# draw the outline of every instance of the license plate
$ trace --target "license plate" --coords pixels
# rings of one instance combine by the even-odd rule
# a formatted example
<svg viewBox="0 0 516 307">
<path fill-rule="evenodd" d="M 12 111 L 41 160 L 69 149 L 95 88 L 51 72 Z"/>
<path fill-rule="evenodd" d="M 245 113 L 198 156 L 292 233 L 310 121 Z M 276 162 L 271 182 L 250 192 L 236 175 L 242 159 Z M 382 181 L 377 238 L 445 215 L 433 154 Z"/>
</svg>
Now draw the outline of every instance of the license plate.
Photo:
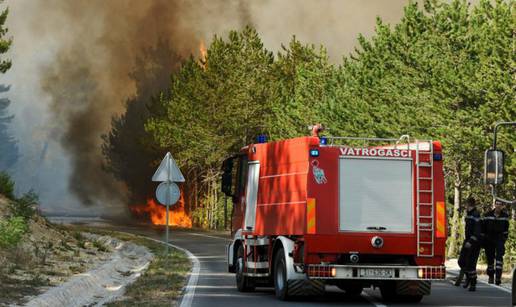
<svg viewBox="0 0 516 307">
<path fill-rule="evenodd" d="M 372 268 L 366 268 L 368 269 L 360 269 L 360 273 L 361 277 L 366 277 L 385 278 L 392 278 L 394 274 L 393 273 L 393 269 Z"/>
</svg>

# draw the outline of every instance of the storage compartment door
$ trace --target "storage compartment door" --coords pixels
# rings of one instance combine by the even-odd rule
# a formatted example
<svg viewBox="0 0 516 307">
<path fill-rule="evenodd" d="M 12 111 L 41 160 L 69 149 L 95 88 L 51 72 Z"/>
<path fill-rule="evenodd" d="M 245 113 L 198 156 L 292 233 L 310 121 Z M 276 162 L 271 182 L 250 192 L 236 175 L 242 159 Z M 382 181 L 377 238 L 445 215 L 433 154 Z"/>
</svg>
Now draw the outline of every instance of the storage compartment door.
<svg viewBox="0 0 516 307">
<path fill-rule="evenodd" d="M 407 233 L 413 232 L 413 198 L 412 159 L 353 158 L 341 157 L 339 161 L 339 231 L 370 232 L 384 231 L 386 232 Z"/>
<path fill-rule="evenodd" d="M 258 161 L 249 162 L 248 175 L 246 193 L 246 200 L 245 223 L 245 230 L 254 230 L 256 217 L 256 210 L 258 189 L 259 177 L 260 165 Z"/>
</svg>

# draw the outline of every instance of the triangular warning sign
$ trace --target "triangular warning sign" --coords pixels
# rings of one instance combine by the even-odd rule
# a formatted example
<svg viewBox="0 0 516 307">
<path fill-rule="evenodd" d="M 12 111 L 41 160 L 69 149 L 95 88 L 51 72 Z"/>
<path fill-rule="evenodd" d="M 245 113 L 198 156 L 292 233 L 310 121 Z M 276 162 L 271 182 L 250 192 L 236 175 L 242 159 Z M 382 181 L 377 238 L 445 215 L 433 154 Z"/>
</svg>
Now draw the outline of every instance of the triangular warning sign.
<svg viewBox="0 0 516 307">
<path fill-rule="evenodd" d="M 152 181 L 161 182 L 167 181 L 178 182 L 185 182 L 185 179 L 175 161 L 169 151 L 165 156 L 160 165 L 152 177 Z"/>
</svg>

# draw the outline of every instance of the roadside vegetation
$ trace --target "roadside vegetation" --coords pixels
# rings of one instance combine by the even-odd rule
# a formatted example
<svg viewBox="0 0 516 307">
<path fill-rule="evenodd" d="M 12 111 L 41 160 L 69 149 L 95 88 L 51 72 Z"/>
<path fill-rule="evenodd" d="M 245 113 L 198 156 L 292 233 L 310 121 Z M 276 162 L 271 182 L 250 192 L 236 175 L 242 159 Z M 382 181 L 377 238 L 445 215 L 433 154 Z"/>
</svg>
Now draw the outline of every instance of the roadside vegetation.
<svg viewBox="0 0 516 307">
<path fill-rule="evenodd" d="M 441 140 L 443 145 L 450 237 L 448 244 L 448 256 L 457 256 L 462 240 L 461 220 L 465 212 L 462 201 L 472 195 L 485 211 L 491 206 L 490 191 L 482 184 L 483 152 L 491 146 L 494 122 L 516 119 L 514 28 L 514 0 L 482 0 L 473 5 L 464 0 L 443 1 L 429 0 L 422 3 L 409 3 L 405 8 L 403 18 L 394 26 L 377 19 L 375 34 L 367 38 L 359 35 L 357 49 L 336 64 L 330 62 L 324 47 L 305 43 L 294 37 L 276 54 L 266 49 L 257 31 L 251 27 L 229 33 L 227 37 L 214 36 L 204 58 L 189 58 L 172 75 L 168 90 L 158 94 L 151 100 L 129 102 L 126 114 L 114 119 L 112 131 L 105 136 L 104 153 L 108 162 L 108 169 L 118 178 L 125 181 L 131 191 L 138 191 L 139 186 L 127 172 L 131 167 L 123 154 L 126 150 L 123 140 L 129 137 L 135 142 L 131 148 L 152 171 L 165 151 L 171 150 L 187 179 L 183 187 L 186 209 L 197 226 L 213 229 L 224 228 L 225 215 L 231 214 L 231 207 L 224 211 L 225 199 L 219 191 L 220 166 L 223 159 L 237 152 L 243 146 L 255 141 L 257 135 L 264 134 L 271 140 L 308 135 L 307 124 L 322 123 L 329 127 L 328 134 L 335 135 L 373 137 L 398 137 L 405 134 L 421 139 Z M 515 154 L 516 133 L 503 133 L 497 143 L 506 153 L 506 172 L 510 177 L 500 192 L 503 198 L 516 198 L 516 158 Z M 514 263 L 516 255 L 514 235 L 507 244 L 506 264 Z"/>
<path fill-rule="evenodd" d="M 3 217 L 0 221 L 0 248 L 10 248 L 16 246 L 20 241 L 29 228 L 28 223 L 35 213 L 35 207 L 37 203 L 37 195 L 32 192 L 25 193 L 21 198 L 16 198 L 14 194 L 14 183 L 11 179 L 8 174 L 4 172 L 0 172 L 0 195 L 4 195 L 6 204 L 1 210 L 0 213 Z"/>
<path fill-rule="evenodd" d="M 14 183 L 7 174 L 0 172 L 0 294 L 0 305 L 23 304 L 29 296 L 34 296 L 44 291 L 45 287 L 59 285 L 75 274 L 83 272 L 91 268 L 108 257 L 110 253 L 109 248 L 100 242 L 86 238 L 79 232 L 70 233 L 51 224 L 44 218 L 36 213 L 37 195 L 30 192 L 18 198 L 14 196 Z"/>
<path fill-rule="evenodd" d="M 190 262 L 184 253 L 171 248 L 167 256 L 162 244 L 140 237 L 128 234 L 82 227 L 67 227 L 50 224 L 46 219 L 37 214 L 37 197 L 32 191 L 19 198 L 14 197 L 14 183 L 6 173 L 0 173 L 0 293 L 0 305 L 23 304 L 31 296 L 37 295 L 50 286 L 56 286 L 64 282 L 73 275 L 84 272 L 95 267 L 109 258 L 112 250 L 100 240 L 85 234 L 85 232 L 106 235 L 147 247 L 155 256 L 148 268 L 136 281 L 128 287 L 122 300 L 111 303 L 111 306 L 141 305 L 150 306 L 168 306 L 180 296 L 191 266 Z"/>
<path fill-rule="evenodd" d="M 154 258 L 151 262 L 147 270 L 132 284 L 127 287 L 124 295 L 121 300 L 109 303 L 108 306 L 126 306 L 130 305 L 145 306 L 170 306 L 172 301 L 177 306 L 177 299 L 181 294 L 191 268 L 191 262 L 183 252 L 170 247 L 168 255 L 165 251 L 164 245 L 142 237 L 126 233 L 89 227 L 71 226 L 64 229 L 80 232 L 87 232 L 101 235 L 105 235 L 147 247 L 154 254 Z"/>
</svg>

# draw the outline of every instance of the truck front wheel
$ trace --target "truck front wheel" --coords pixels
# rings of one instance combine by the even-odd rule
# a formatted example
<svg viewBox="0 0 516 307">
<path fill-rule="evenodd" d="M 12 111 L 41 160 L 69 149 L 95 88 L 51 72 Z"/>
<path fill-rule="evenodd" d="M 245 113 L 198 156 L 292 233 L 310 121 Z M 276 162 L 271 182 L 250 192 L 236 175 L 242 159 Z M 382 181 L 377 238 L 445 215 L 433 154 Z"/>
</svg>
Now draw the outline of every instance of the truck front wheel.
<svg viewBox="0 0 516 307">
<path fill-rule="evenodd" d="M 286 270 L 286 266 L 284 252 L 283 248 L 281 248 L 276 251 L 274 261 L 274 284 L 276 297 L 282 300 L 288 300 L 288 284 Z"/>
<path fill-rule="evenodd" d="M 236 266 L 236 282 L 238 291 L 243 292 L 247 292 L 254 291 L 255 287 L 254 282 L 250 277 L 244 275 L 244 250 L 243 245 L 240 245 L 237 253 Z"/>
</svg>

